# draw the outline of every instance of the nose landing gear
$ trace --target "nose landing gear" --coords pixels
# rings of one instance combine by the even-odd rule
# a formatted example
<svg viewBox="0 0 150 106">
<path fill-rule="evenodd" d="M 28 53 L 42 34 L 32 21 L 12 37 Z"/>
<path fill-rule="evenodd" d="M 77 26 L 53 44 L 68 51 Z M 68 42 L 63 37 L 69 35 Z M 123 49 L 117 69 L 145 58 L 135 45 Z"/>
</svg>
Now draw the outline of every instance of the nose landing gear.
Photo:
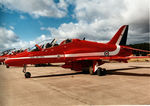
<svg viewBox="0 0 150 106">
<path fill-rule="evenodd" d="M 25 78 L 30 78 L 31 77 L 31 73 L 30 72 L 26 72 L 26 65 L 24 65 L 23 69 L 23 73 L 25 73 Z"/>
</svg>

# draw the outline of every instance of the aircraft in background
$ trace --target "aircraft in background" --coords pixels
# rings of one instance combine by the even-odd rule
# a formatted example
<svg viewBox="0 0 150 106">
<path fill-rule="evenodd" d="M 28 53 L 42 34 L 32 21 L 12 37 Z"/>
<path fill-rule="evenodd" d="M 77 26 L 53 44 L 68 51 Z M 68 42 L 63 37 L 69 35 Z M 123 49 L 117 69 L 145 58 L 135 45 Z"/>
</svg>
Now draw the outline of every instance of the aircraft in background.
<svg viewBox="0 0 150 106">
<path fill-rule="evenodd" d="M 62 41 L 58 46 L 55 41 L 57 40 L 53 40 L 48 48 L 42 48 L 44 47 L 37 44 L 31 49 L 26 50 L 23 52 L 16 55 L 10 57 L 5 60 L 5 64 L 8 66 L 13 66 L 24 67 L 23 70 L 25 74 L 25 78 L 29 78 L 31 77 L 31 73 L 26 71 L 27 64 L 34 64 L 53 63 L 58 63 L 62 62 L 65 64 L 61 66 L 64 68 L 68 68 L 72 70 L 78 71 L 89 72 L 91 75 L 97 73 L 98 76 L 106 75 L 106 69 L 103 69 L 99 67 L 101 65 L 109 61 L 115 61 L 128 63 L 126 61 L 132 58 L 136 58 L 135 56 L 131 56 L 133 50 L 144 52 L 150 52 L 145 50 L 136 49 L 129 47 L 125 46 L 126 44 L 128 32 L 128 25 L 123 25 L 125 26 L 122 26 L 108 43 L 99 43 L 85 40 L 75 39 L 69 39 Z M 138 57 L 141 58 L 148 58 L 148 56 L 141 56 L 143 57 Z"/>
<path fill-rule="evenodd" d="M 7 58 L 15 55 L 19 53 L 21 53 L 27 50 L 30 51 L 32 49 L 34 49 L 36 51 L 34 48 L 37 46 L 34 46 L 34 47 L 23 50 L 24 49 L 17 49 L 15 48 L 6 50 L 0 53 L 0 66 L 3 62 L 3 65 L 6 58 L 7 60 Z M 49 41 L 50 43 L 50 39 L 43 41 L 39 43 L 39 44 L 42 49 L 40 50 L 51 47 L 53 44 L 54 42 L 56 46 L 57 44 L 56 43 L 56 39 L 53 39 L 50 44 Z M 8 67 L 10 66 L 6 65 L 7 68 L 10 68 Z"/>
<path fill-rule="evenodd" d="M 9 49 L 4 51 L 0 53 L 0 64 L 4 62 L 6 58 L 7 58 L 11 55 L 12 55 L 15 50 L 15 48 L 13 49 Z"/>
</svg>

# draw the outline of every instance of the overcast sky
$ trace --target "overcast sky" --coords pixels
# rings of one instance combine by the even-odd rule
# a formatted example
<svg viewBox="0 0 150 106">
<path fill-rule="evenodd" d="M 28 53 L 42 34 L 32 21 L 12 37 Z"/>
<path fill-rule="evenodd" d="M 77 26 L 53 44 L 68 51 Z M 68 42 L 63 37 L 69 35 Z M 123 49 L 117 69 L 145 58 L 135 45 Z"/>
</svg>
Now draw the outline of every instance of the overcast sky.
<svg viewBox="0 0 150 106">
<path fill-rule="evenodd" d="M 86 39 L 93 40 L 101 42 L 105 42 L 109 41 L 119 28 L 123 25 L 129 25 L 129 31 L 127 43 L 130 44 L 141 43 L 150 41 L 149 32 L 149 12 L 150 14 L 149 7 L 149 0 L 28 0 L 30 1 L 22 0 L 0 0 L 0 51 L 10 48 L 25 48 L 33 45 L 37 42 L 41 42 L 43 40 L 50 38 L 64 39 L 69 38 L 78 38 L 82 39 L 82 38 L 86 37 Z"/>
</svg>

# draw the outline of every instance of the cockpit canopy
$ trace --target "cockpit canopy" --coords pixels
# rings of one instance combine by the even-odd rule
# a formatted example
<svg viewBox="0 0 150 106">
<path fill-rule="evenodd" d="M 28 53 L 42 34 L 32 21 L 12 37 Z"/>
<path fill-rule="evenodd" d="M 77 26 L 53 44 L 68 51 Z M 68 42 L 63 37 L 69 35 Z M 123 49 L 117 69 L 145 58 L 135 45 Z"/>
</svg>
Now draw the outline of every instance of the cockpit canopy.
<svg viewBox="0 0 150 106">
<path fill-rule="evenodd" d="M 48 42 L 46 41 L 46 43 L 40 45 L 40 47 L 44 49 L 49 48 L 54 46 L 58 46 L 57 41 L 58 40 L 54 39 L 50 42 Z M 44 41 L 44 42 L 45 42 L 45 41 Z"/>
<path fill-rule="evenodd" d="M 72 39 L 67 39 L 63 41 L 59 44 L 61 45 L 69 43 L 73 42 L 72 41 Z"/>
<path fill-rule="evenodd" d="M 7 54 L 10 55 L 14 50 L 15 52 L 15 48 L 13 49 L 9 49 L 4 51 L 0 53 L 0 56 L 7 55 Z"/>
<path fill-rule="evenodd" d="M 30 48 L 29 47 L 27 51 L 29 52 L 36 51 L 40 51 L 40 47 L 42 49 L 52 48 L 50 47 L 58 46 L 58 45 L 56 41 L 58 40 L 54 39 L 50 42 L 47 42 L 48 41 L 47 39 L 46 43 L 43 44 L 44 41 L 45 42 L 44 40 L 41 44 L 40 42 L 37 46 L 37 44 L 34 46 Z M 76 41 L 80 41 L 80 39 L 67 39 L 63 41 L 59 44 L 62 45 L 66 44 Z M 40 45 L 40 46 L 39 47 L 39 45 Z"/>
<path fill-rule="evenodd" d="M 63 41 L 59 44 L 61 45 L 66 44 L 77 41 L 80 41 L 80 39 L 67 39 Z"/>
<path fill-rule="evenodd" d="M 56 41 L 58 40 L 54 39 L 50 42 L 49 40 L 44 40 L 46 41 L 41 42 L 38 44 L 37 44 L 34 46 L 30 48 L 29 47 L 27 51 L 30 52 L 36 51 L 40 51 L 40 49 L 44 49 L 56 46 L 58 46 L 57 42 Z"/>
<path fill-rule="evenodd" d="M 39 49 L 36 45 L 32 47 L 27 49 L 28 52 L 39 51 Z"/>
</svg>

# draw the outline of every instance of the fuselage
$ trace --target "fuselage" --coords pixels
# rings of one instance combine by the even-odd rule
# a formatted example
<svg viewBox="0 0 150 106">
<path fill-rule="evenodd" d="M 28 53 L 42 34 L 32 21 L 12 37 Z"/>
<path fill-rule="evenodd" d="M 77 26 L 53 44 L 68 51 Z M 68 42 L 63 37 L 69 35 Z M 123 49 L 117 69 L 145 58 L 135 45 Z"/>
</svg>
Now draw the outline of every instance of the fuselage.
<svg viewBox="0 0 150 106">
<path fill-rule="evenodd" d="M 87 57 L 111 57 L 116 56 L 123 57 L 131 55 L 133 53 L 129 50 L 125 50 L 127 49 L 122 48 L 122 46 L 118 45 L 114 45 L 106 43 L 99 43 L 90 41 L 75 39 L 73 39 L 69 42 L 63 41 L 60 45 L 36 51 L 32 51 L 28 52 L 27 50 L 23 52 L 6 59 L 4 63 L 10 66 L 23 66 L 27 64 L 33 64 L 50 63 L 56 63 L 72 61 L 76 60 L 78 58 L 85 57 L 89 58 Z"/>
</svg>

